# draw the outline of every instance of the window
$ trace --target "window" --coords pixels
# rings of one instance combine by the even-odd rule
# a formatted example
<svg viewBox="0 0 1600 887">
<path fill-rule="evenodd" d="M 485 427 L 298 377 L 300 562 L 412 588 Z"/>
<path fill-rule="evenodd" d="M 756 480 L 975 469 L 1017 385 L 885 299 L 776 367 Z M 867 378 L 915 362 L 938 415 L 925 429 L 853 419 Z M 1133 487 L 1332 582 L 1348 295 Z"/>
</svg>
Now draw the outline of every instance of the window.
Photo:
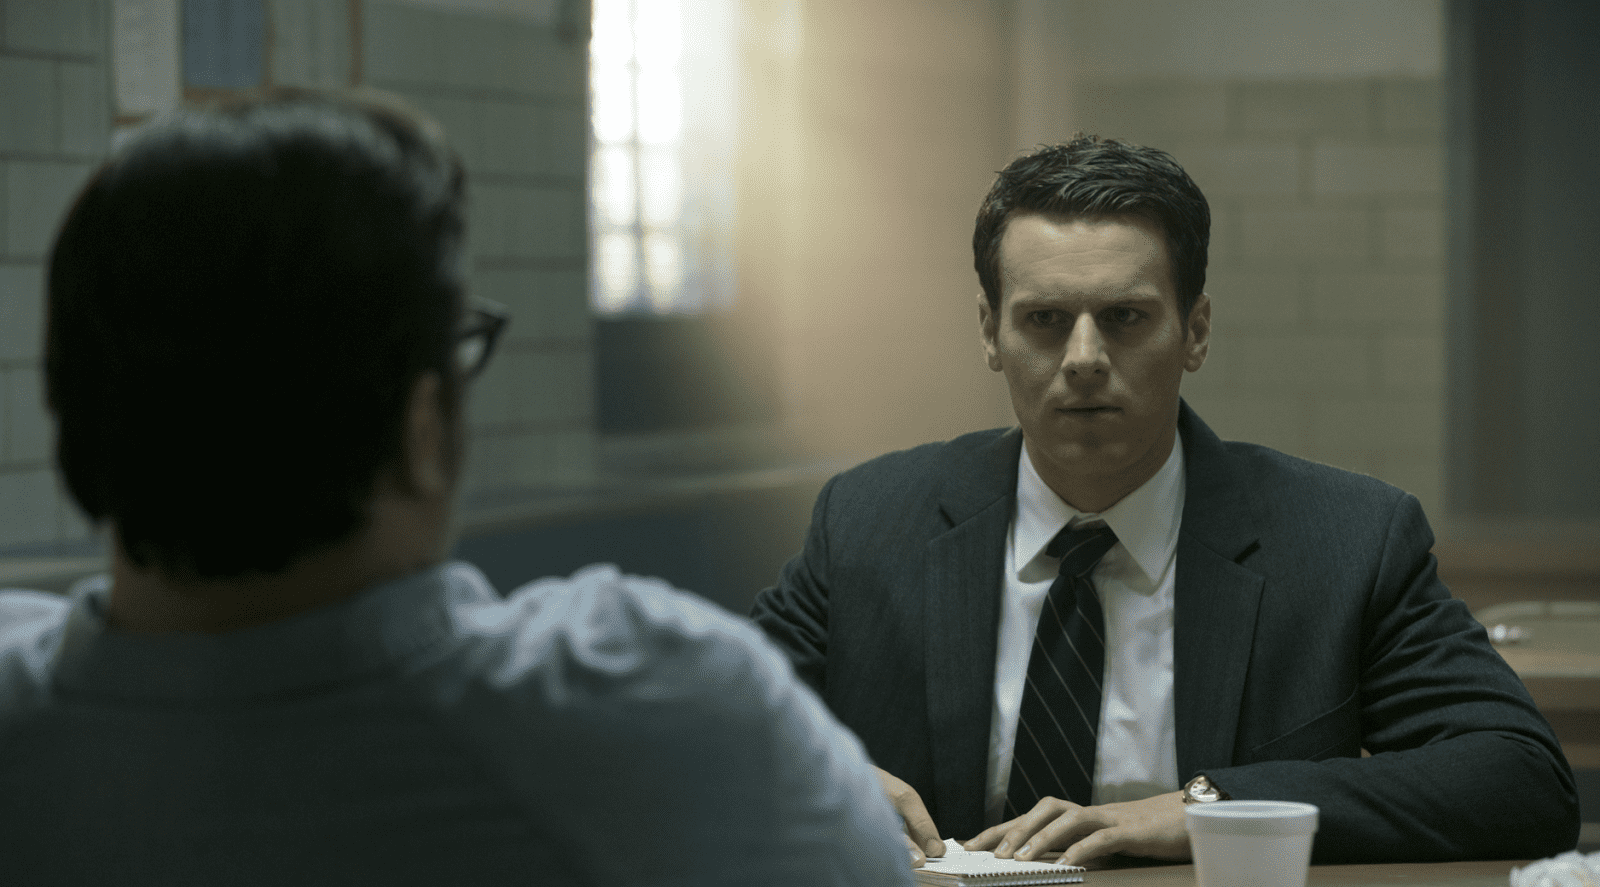
<svg viewBox="0 0 1600 887">
<path fill-rule="evenodd" d="M 595 0 L 591 49 L 591 305 L 600 316 L 697 314 L 732 307 L 735 281 L 734 230 L 734 163 L 737 146 L 737 5 L 735 0 Z"/>
</svg>

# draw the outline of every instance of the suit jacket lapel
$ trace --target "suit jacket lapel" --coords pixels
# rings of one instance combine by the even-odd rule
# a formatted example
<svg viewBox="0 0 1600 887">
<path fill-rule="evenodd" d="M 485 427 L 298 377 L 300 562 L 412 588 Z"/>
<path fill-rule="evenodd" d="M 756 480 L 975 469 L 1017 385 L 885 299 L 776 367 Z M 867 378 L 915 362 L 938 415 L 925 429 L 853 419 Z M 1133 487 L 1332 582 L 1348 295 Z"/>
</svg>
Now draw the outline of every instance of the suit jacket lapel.
<svg viewBox="0 0 1600 887">
<path fill-rule="evenodd" d="M 1180 406 L 1179 428 L 1184 443 L 1187 483 L 1177 554 L 1174 614 L 1174 681 L 1178 778 L 1185 781 L 1200 770 L 1231 764 L 1263 578 L 1239 563 L 1259 547 L 1258 509 L 1252 480 L 1238 471 L 1217 436 L 1184 404 Z"/>
<path fill-rule="evenodd" d="M 936 792 L 931 813 L 944 832 L 965 837 L 981 829 L 987 765 L 1005 535 L 1012 517 L 1021 434 L 1016 428 L 953 460 L 938 496 L 941 513 L 949 528 L 928 542 L 923 579 L 929 735 Z"/>
</svg>

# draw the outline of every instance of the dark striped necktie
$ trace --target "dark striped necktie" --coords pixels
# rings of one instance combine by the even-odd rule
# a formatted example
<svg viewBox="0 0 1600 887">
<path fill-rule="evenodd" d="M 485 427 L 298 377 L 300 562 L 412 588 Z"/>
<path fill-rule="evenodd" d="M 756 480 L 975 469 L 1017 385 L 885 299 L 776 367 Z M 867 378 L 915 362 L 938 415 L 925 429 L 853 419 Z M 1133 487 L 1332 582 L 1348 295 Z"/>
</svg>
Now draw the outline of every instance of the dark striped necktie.
<svg viewBox="0 0 1600 887">
<path fill-rule="evenodd" d="M 1045 553 L 1062 558 L 1058 574 L 1041 609 L 1024 686 L 1007 799 L 1007 819 L 1028 813 L 1043 797 L 1054 796 L 1087 806 L 1091 800 L 1105 655 L 1103 609 L 1089 577 L 1094 568 L 1117 541 L 1110 527 L 1099 525 L 1063 529 L 1048 546 Z"/>
</svg>

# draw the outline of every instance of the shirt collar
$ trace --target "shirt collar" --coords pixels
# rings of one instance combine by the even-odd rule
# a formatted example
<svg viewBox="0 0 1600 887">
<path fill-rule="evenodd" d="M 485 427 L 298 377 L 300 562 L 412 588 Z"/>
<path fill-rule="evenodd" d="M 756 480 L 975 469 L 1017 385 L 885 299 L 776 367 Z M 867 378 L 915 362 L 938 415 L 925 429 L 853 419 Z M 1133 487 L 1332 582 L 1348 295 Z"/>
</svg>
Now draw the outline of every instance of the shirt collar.
<svg viewBox="0 0 1600 887">
<path fill-rule="evenodd" d="M 76 587 L 57 655 L 57 679 L 64 690 L 116 697 L 185 700 L 270 696 L 350 680 L 394 667 L 396 663 L 449 637 L 451 601 L 463 597 L 492 601 L 495 593 L 477 570 L 465 564 L 443 564 L 368 589 L 350 598 L 271 623 L 218 634 L 180 632 L 143 634 L 119 631 L 106 623 L 109 577 L 97 577 Z"/>
<path fill-rule="evenodd" d="M 1013 562 L 1018 572 L 1028 565 L 1066 525 L 1075 521 L 1101 519 L 1108 525 L 1151 583 L 1158 582 L 1176 547 L 1183 506 L 1186 477 L 1181 436 L 1175 436 L 1172 451 L 1165 463 L 1150 479 L 1103 512 L 1096 514 L 1083 513 L 1064 502 L 1041 478 L 1030 461 L 1025 441 L 1019 456 L 1016 509 L 1013 537 Z"/>
</svg>

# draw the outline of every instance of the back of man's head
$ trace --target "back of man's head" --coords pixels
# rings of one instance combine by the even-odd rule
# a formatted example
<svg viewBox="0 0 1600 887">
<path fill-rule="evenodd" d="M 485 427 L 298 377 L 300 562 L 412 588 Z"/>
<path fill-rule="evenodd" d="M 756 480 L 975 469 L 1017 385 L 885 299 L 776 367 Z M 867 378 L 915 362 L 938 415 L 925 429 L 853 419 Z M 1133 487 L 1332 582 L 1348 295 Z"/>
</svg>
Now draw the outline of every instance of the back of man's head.
<svg viewBox="0 0 1600 887">
<path fill-rule="evenodd" d="M 1197 186 L 1172 156 L 1162 150 L 1081 134 L 1068 143 L 1042 147 L 1013 161 L 999 174 L 977 215 L 973 240 L 975 267 L 991 310 L 1001 309 L 1000 245 L 1009 220 L 1019 214 L 1099 217 L 1136 216 L 1154 223 L 1163 231 L 1179 310 L 1186 318 L 1204 289 L 1210 228 L 1209 204 Z"/>
<path fill-rule="evenodd" d="M 438 373 L 452 421 L 460 398 L 451 356 L 463 291 L 463 177 L 460 164 L 434 125 L 395 101 L 374 95 L 329 95 L 286 91 L 212 110 L 183 112 L 142 128 L 93 176 L 67 216 L 50 260 L 45 366 L 49 404 L 58 421 L 57 456 L 67 487 L 93 521 L 109 521 L 133 563 L 199 579 L 279 571 L 298 557 L 345 539 L 362 527 L 375 482 L 399 457 L 402 418 L 413 382 L 430 370 Z"/>
</svg>

